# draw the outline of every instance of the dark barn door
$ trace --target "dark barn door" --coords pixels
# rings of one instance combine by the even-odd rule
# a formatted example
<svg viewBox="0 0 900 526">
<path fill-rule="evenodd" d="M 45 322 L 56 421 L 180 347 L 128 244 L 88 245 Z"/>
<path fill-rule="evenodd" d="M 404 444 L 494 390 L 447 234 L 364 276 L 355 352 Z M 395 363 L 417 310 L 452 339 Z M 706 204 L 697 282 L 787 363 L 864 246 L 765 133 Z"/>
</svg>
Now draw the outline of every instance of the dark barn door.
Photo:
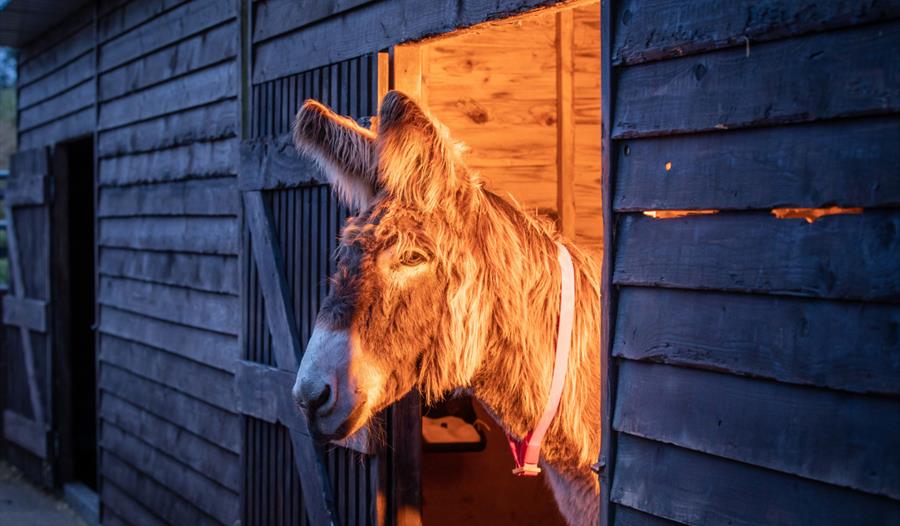
<svg viewBox="0 0 900 526">
<path fill-rule="evenodd" d="M 289 396 L 295 373 L 312 330 L 318 308 L 328 291 L 328 277 L 334 268 L 331 256 L 349 211 L 335 200 L 323 175 L 311 162 L 296 155 L 290 136 L 291 121 L 305 98 L 318 99 L 342 114 L 361 120 L 377 113 L 377 99 L 387 86 L 387 56 L 372 53 L 343 62 L 252 85 L 250 105 L 251 117 L 249 138 L 242 143 L 240 177 L 244 208 L 244 305 L 244 359 L 237 368 L 236 387 L 239 409 L 245 416 L 243 512 L 242 525 L 308 524 L 383 524 L 392 504 L 384 495 L 388 487 L 390 457 L 383 453 L 359 452 L 334 446 L 320 447 L 309 438 L 305 420 L 298 415 Z"/>
<path fill-rule="evenodd" d="M 51 427 L 50 388 L 52 347 L 50 311 L 51 193 L 50 156 L 48 147 L 19 152 L 12 156 L 10 176 L 6 191 L 6 212 L 10 268 L 9 293 L 5 296 L 3 306 L 3 322 L 6 327 L 8 369 L 3 388 L 7 390 L 7 407 L 3 414 L 4 424 L 3 429 L 10 459 L 30 477 L 49 486 L 53 485 L 52 455 L 54 448 L 49 432 Z"/>
</svg>

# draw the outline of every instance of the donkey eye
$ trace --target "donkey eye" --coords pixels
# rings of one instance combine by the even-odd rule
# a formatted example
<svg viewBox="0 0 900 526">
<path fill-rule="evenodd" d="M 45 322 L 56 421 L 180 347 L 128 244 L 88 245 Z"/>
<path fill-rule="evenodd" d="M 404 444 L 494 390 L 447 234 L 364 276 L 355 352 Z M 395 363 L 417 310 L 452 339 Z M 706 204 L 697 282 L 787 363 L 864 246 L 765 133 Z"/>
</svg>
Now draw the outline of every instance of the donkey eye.
<svg viewBox="0 0 900 526">
<path fill-rule="evenodd" d="M 427 256 L 424 252 L 416 250 L 410 250 L 403 253 L 400 257 L 400 263 L 405 266 L 416 266 L 425 263 L 427 260 Z"/>
</svg>

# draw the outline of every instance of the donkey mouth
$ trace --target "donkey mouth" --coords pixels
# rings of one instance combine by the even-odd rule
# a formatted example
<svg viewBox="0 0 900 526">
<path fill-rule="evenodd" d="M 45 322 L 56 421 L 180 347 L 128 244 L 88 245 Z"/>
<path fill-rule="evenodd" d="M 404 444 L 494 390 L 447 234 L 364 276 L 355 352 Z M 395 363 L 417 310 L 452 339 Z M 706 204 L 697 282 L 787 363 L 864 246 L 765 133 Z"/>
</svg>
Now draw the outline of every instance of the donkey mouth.
<svg viewBox="0 0 900 526">
<path fill-rule="evenodd" d="M 366 411 L 367 405 L 365 399 L 354 407 L 341 422 L 332 429 L 329 430 L 329 421 L 334 419 L 329 417 L 333 416 L 334 411 L 329 411 L 328 415 L 320 415 L 316 416 L 308 415 L 309 427 L 310 432 L 317 441 L 324 442 L 338 441 L 348 437 L 362 427 L 365 422 L 364 416 Z"/>
</svg>

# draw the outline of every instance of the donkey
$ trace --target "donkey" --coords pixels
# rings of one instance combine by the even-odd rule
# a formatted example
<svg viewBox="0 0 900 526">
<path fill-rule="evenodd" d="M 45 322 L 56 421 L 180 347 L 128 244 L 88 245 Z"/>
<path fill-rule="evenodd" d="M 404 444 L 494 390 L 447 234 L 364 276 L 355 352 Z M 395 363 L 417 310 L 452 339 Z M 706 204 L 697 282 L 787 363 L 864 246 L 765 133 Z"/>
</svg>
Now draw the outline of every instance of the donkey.
<svg viewBox="0 0 900 526">
<path fill-rule="evenodd" d="M 477 174 L 468 169 L 446 129 L 408 96 L 394 90 L 385 95 L 375 129 L 369 130 L 309 99 L 297 114 L 292 132 L 296 148 L 319 162 L 340 199 L 359 212 L 342 229 L 330 294 L 324 301 L 298 372 L 292 394 L 319 440 L 342 440 L 361 429 L 371 417 L 415 388 L 430 402 L 455 391 L 472 393 L 512 437 L 522 439 L 536 424 L 547 402 L 553 369 L 561 284 L 557 241 L 569 249 L 575 269 L 575 309 L 571 347 L 561 402 L 543 443 L 540 463 L 561 511 L 569 525 L 597 524 L 600 486 L 590 468 L 600 448 L 599 322 L 600 318 L 600 267 L 569 241 L 561 239 L 551 221 L 527 214 L 520 206 L 485 189 Z"/>
</svg>

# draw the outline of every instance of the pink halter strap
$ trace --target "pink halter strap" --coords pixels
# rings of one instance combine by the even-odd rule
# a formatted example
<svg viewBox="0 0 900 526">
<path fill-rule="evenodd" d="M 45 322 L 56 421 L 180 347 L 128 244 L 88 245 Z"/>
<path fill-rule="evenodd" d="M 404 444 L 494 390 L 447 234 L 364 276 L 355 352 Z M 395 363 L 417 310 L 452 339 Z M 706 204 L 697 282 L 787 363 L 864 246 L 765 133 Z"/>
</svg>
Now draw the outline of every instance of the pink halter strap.
<svg viewBox="0 0 900 526">
<path fill-rule="evenodd" d="M 574 270 L 571 256 L 568 251 L 561 243 L 557 243 L 558 247 L 558 260 L 561 271 L 559 322 L 555 356 L 549 399 L 536 427 L 519 442 L 506 433 L 516 466 L 512 473 L 518 476 L 535 476 L 542 471 L 538 465 L 542 440 L 557 412 L 566 377 L 568 357 L 571 345 L 575 295 L 574 284 Z"/>
</svg>

